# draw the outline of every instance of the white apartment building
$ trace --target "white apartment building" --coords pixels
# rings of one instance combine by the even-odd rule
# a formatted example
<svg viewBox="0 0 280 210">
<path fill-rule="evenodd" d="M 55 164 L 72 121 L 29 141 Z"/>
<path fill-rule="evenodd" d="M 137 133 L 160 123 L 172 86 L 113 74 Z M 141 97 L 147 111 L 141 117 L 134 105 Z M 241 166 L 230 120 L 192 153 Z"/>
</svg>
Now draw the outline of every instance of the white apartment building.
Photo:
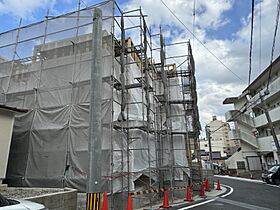
<svg viewBox="0 0 280 210">
<path fill-rule="evenodd" d="M 236 97 L 226 98 L 223 103 L 226 104 L 234 104 L 234 110 L 227 111 L 225 115 L 227 122 L 234 122 L 235 128 L 230 131 L 229 134 L 230 139 L 239 139 L 241 144 L 241 151 L 237 152 L 230 158 L 226 162 L 229 168 L 235 169 L 256 170 L 266 169 L 271 165 L 279 163 L 279 158 L 267 119 L 264 111 L 265 109 L 264 103 L 267 104 L 267 109 L 271 118 L 272 123 L 279 142 L 280 138 L 280 56 L 272 64 L 272 65 L 268 67 L 243 91 L 241 95 Z M 271 68 L 271 78 L 268 86 L 269 94 L 265 96 L 265 92 L 267 88 L 270 68 Z M 260 96 L 263 96 L 263 103 Z"/>
<path fill-rule="evenodd" d="M 237 140 L 230 140 L 228 134 L 230 130 L 229 124 L 219 120 L 218 121 L 216 116 L 213 116 L 213 117 L 212 121 L 207 124 L 208 128 L 210 131 L 211 140 L 212 152 L 220 152 L 221 156 L 221 157 L 225 157 L 230 156 L 236 151 L 239 146 L 239 141 Z M 201 150 L 205 150 L 205 152 L 209 152 L 209 147 L 208 140 L 200 140 L 200 148 Z"/>
</svg>

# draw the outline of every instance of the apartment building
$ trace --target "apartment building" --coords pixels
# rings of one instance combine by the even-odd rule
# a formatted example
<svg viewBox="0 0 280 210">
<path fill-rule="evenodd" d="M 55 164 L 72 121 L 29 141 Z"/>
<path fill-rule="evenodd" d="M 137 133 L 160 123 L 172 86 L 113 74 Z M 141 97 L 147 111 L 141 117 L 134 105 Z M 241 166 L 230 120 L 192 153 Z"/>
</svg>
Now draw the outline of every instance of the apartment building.
<svg viewBox="0 0 280 210">
<path fill-rule="evenodd" d="M 213 117 L 212 121 L 207 124 L 207 126 L 210 132 L 211 142 L 212 152 L 220 152 L 222 158 L 224 158 L 230 156 L 236 152 L 239 147 L 239 140 L 229 139 L 229 135 L 228 134 L 230 130 L 228 123 L 221 121 L 223 120 L 218 120 L 216 116 L 213 116 Z M 206 151 L 204 152 L 209 152 L 209 144 L 207 139 L 204 139 L 200 140 L 200 149 Z"/>
<path fill-rule="evenodd" d="M 234 110 L 227 111 L 225 115 L 227 122 L 234 122 L 234 127 L 236 128 L 230 130 L 229 135 L 229 139 L 239 139 L 241 144 L 241 151 L 237 152 L 230 158 L 226 162 L 229 168 L 251 170 L 260 170 L 269 168 L 271 165 L 279 163 L 279 156 L 278 156 L 275 144 L 267 118 L 264 111 L 267 109 L 270 117 L 273 124 L 273 128 L 277 136 L 278 142 L 280 138 L 280 56 L 275 61 L 262 72 L 239 96 L 227 98 L 224 100 L 223 104 L 234 104 Z"/>
</svg>

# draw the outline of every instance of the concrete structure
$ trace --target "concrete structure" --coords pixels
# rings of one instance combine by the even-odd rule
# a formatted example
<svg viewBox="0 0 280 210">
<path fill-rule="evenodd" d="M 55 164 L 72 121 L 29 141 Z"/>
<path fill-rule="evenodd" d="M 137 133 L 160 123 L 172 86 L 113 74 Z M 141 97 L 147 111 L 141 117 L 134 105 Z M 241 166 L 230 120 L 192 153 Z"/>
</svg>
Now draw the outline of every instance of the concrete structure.
<svg viewBox="0 0 280 210">
<path fill-rule="evenodd" d="M 265 114 L 266 105 L 278 139 L 278 142 L 280 138 L 280 56 L 272 63 L 272 65 L 268 67 L 243 91 L 240 96 L 236 97 L 226 98 L 223 103 L 226 104 L 233 104 L 235 109 L 229 111 L 225 114 L 227 122 L 234 122 L 235 128 L 229 132 L 229 139 L 239 139 L 241 143 L 241 151 L 237 152 L 230 158 L 226 162 L 230 168 L 236 169 L 255 170 L 267 169 L 270 166 L 279 162 L 279 158 L 276 151 L 274 140 L 271 134 L 271 130 Z M 271 79 L 268 88 L 269 94 L 265 96 L 265 91 L 267 91 L 267 87 L 270 69 L 271 67 Z M 262 95 L 263 101 L 260 99 Z"/>
<path fill-rule="evenodd" d="M 216 152 L 214 153 L 220 152 L 222 158 L 224 158 L 230 156 L 237 151 L 237 150 L 239 146 L 239 141 L 237 140 L 233 140 L 229 139 L 229 135 L 228 134 L 230 130 L 229 124 L 219 120 L 218 121 L 216 116 L 213 116 L 213 120 L 206 125 L 209 127 L 211 139 L 212 153 Z M 201 150 L 205 150 L 205 152 L 209 152 L 209 144 L 207 139 L 201 139 L 200 142 L 200 148 Z"/>
<path fill-rule="evenodd" d="M 0 105 L 0 146 L 0 183 L 1 185 L 3 178 L 5 180 L 8 161 L 9 154 L 11 141 L 13 128 L 14 122 L 14 117 L 16 112 L 25 112 L 25 110 L 21 110 L 14 108 L 6 106 Z"/>
<path fill-rule="evenodd" d="M 30 197 L 25 199 L 27 200 L 43 204 L 47 209 L 52 210 L 76 210 L 77 208 L 77 190 L 68 188 L 65 188 L 61 190 L 61 191 L 53 193 L 45 194 L 38 196 Z M 30 188 L 33 189 L 35 188 Z"/>
<path fill-rule="evenodd" d="M 10 199 L 15 199 L 26 200 L 42 204 L 49 210 L 76 210 L 77 208 L 77 190 L 69 188 L 31 188 L 9 187 L 3 187 L 1 188 L 0 189 L 0 193 L 4 196 Z"/>
</svg>

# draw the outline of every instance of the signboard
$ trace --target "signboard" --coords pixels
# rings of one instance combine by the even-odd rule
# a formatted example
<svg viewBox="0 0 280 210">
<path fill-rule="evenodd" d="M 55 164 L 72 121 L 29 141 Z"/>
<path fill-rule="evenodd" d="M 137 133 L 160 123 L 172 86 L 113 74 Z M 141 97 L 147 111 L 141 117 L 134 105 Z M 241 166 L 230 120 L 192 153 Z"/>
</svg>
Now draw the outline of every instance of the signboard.
<svg viewBox="0 0 280 210">
<path fill-rule="evenodd" d="M 272 144 L 272 149 L 273 151 L 277 151 L 277 149 L 274 141 L 273 143 L 272 141 L 271 146 Z M 279 143 L 280 145 L 280 141 L 278 141 Z"/>
</svg>

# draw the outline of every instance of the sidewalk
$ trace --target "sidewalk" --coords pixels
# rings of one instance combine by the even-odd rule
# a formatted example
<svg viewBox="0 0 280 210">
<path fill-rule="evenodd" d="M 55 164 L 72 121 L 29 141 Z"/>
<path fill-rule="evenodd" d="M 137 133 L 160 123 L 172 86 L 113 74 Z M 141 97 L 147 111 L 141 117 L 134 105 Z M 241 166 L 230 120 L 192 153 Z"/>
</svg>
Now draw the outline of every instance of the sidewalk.
<svg viewBox="0 0 280 210">
<path fill-rule="evenodd" d="M 188 204 L 193 205 L 191 204 L 200 201 L 202 201 L 210 198 L 210 199 L 218 196 L 225 193 L 227 190 L 228 189 L 221 185 L 221 190 L 215 190 L 216 188 L 216 182 L 214 191 L 213 189 L 209 192 L 205 192 L 206 197 L 205 198 L 201 198 L 199 195 L 193 196 L 193 200 L 195 201 L 189 202 L 183 200 L 185 199 L 175 199 L 173 203 L 170 202 L 169 204 L 173 207 L 179 206 L 183 204 Z M 136 209 L 134 210 L 154 210 L 161 209 L 160 206 L 162 205 L 163 201 L 161 202 L 159 202 L 155 204 L 154 203 L 151 207 L 150 205 L 142 208 Z"/>
</svg>

